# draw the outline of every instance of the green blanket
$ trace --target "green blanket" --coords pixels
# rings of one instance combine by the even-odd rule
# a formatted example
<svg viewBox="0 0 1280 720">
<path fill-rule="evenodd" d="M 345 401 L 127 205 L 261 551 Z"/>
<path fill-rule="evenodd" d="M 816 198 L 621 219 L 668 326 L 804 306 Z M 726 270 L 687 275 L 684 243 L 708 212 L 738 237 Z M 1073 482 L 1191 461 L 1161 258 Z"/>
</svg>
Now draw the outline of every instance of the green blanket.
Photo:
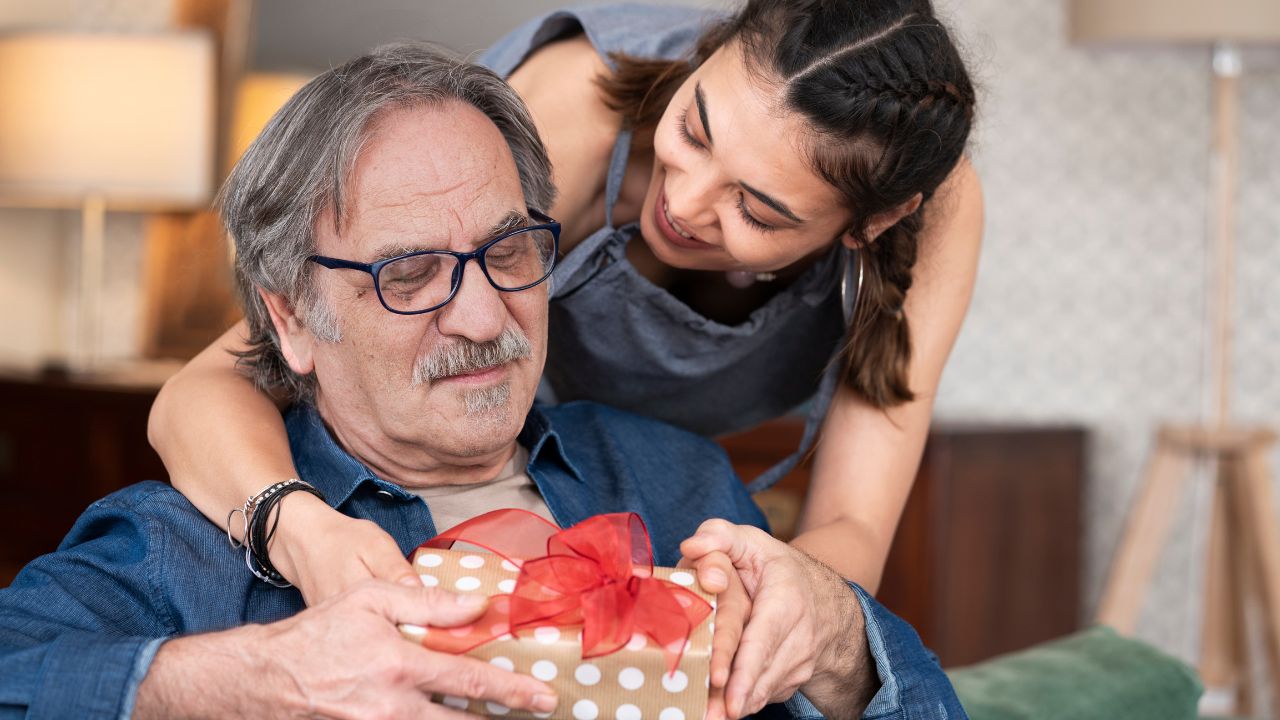
<svg viewBox="0 0 1280 720">
<path fill-rule="evenodd" d="M 1095 627 L 1074 635 L 948 673 L 962 704 L 973 720 L 1192 720 L 1196 719 L 1196 706 L 1202 687 L 1195 672 L 1183 663 L 1137 640 L 1121 637 L 1108 627 Z"/>
</svg>

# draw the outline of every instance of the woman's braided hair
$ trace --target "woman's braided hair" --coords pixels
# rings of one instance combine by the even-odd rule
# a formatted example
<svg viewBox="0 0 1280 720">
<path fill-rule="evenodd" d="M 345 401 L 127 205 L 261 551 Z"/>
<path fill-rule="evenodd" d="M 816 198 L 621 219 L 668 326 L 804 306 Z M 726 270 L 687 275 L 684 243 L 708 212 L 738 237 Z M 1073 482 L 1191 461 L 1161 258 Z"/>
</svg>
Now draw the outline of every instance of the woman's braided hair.
<svg viewBox="0 0 1280 720">
<path fill-rule="evenodd" d="M 911 350 L 908 323 L 901 310 L 911 285 L 921 232 L 932 196 L 961 159 L 974 117 L 975 92 L 960 55 L 947 29 L 937 20 L 929 0 L 751 0 L 740 12 L 704 32 L 690 61 L 671 62 L 614 55 L 616 71 L 598 80 L 607 100 L 644 142 L 651 142 L 652 132 L 676 89 L 700 63 L 729 41 L 740 42 L 750 71 L 783 88 L 786 108 L 803 116 L 813 132 L 808 159 L 817 172 L 841 194 L 856 216 L 849 232 L 860 245 L 867 276 L 839 358 L 847 385 L 871 404 L 884 408 L 914 399 L 908 383 Z M 909 203 L 919 194 L 921 206 L 872 239 L 867 229 L 878 216 Z"/>
</svg>

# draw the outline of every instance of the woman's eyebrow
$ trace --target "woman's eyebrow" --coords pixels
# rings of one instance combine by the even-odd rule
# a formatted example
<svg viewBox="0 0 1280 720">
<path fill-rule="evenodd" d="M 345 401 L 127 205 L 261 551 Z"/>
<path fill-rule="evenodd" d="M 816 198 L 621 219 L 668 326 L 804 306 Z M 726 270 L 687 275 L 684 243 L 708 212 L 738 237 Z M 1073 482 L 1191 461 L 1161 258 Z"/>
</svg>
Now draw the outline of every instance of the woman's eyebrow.
<svg viewBox="0 0 1280 720">
<path fill-rule="evenodd" d="M 744 182 L 739 182 L 742 188 L 751 194 L 760 201 L 772 209 L 798 225 L 805 222 L 792 212 L 784 203 L 757 189 L 756 189 Z"/>
<path fill-rule="evenodd" d="M 705 97 L 699 80 L 695 85 L 695 101 L 703 130 L 706 135 L 708 144 L 713 144 L 713 140 L 707 114 Z"/>
</svg>

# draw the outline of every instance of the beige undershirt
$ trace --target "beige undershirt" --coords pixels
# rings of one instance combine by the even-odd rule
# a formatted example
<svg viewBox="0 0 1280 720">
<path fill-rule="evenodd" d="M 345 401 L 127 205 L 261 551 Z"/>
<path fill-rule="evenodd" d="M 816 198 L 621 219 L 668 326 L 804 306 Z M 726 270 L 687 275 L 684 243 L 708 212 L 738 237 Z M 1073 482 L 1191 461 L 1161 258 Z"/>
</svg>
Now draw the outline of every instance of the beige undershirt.
<svg viewBox="0 0 1280 720">
<path fill-rule="evenodd" d="M 515 508 L 527 510 L 555 523 L 536 485 L 526 473 L 529 454 L 523 446 L 517 444 L 516 452 L 495 479 L 485 482 L 454 485 L 440 485 L 421 488 L 405 488 L 410 492 L 422 498 L 429 507 L 437 532 L 443 532 L 468 519 L 496 509 Z"/>
</svg>

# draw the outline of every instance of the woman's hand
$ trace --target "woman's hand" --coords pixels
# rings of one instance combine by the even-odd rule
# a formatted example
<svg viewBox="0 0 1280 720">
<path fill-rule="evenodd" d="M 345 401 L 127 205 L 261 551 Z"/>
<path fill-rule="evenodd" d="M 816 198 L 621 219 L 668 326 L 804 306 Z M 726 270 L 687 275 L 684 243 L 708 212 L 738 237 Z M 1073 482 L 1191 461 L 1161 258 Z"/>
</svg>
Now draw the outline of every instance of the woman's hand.
<svg viewBox="0 0 1280 720">
<path fill-rule="evenodd" d="M 723 571 L 721 557 L 731 562 L 747 598 L 740 604 L 734 604 L 732 586 L 718 603 L 712 662 L 712 687 L 717 687 L 717 671 L 731 666 L 724 688 L 722 707 L 727 718 L 739 718 L 759 711 L 767 703 L 784 701 L 800 690 L 829 717 L 857 717 L 874 692 L 875 676 L 864 633 L 860 605 L 843 580 L 825 565 L 754 527 L 737 525 L 721 520 L 709 520 L 680 545 L 685 563 L 697 568 L 699 581 L 707 589 L 720 586 L 717 571 Z M 707 716 L 718 706 L 714 697 Z M 736 652 L 723 652 L 736 643 Z"/>
<path fill-rule="evenodd" d="M 399 583 L 411 587 L 422 587 L 419 578 L 390 535 L 371 521 L 352 518 L 333 511 L 327 504 L 309 493 L 292 493 L 280 501 L 282 515 L 276 536 L 269 551 L 271 562 L 282 575 L 300 590 L 307 605 L 315 606 L 370 578 Z"/>
<path fill-rule="evenodd" d="M 709 676 L 710 694 L 705 720 L 727 720 L 724 689 L 729 678 L 731 665 L 744 627 L 751 610 L 751 601 L 739 576 L 728 556 L 721 552 L 710 552 L 694 561 L 684 556 L 676 567 L 693 568 L 703 591 L 717 595 Z"/>
</svg>

